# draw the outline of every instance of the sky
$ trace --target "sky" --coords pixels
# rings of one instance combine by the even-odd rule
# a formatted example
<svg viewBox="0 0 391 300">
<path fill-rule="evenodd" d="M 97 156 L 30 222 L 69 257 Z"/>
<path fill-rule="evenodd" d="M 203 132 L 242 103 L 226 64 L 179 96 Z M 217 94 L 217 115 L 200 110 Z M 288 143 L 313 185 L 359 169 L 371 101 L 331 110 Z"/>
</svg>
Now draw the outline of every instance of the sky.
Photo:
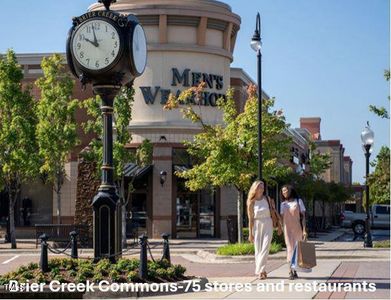
<svg viewBox="0 0 391 300">
<path fill-rule="evenodd" d="M 300 126 L 299 121 L 300 117 L 321 117 L 321 139 L 341 140 L 345 148 L 345 154 L 353 159 L 353 181 L 363 183 L 365 174 L 365 159 L 361 144 L 360 134 L 368 120 L 376 136 L 371 160 L 375 158 L 382 145 L 389 146 L 390 140 L 389 121 L 376 116 L 367 109 L 370 104 L 389 107 L 390 86 L 385 80 L 383 74 L 390 64 L 390 7 L 389 0 L 272 0 L 222 0 L 232 7 L 233 12 L 241 17 L 241 25 L 234 52 L 234 60 L 231 66 L 243 68 L 255 81 L 256 77 L 256 55 L 250 47 L 250 41 L 255 29 L 256 11 L 261 13 L 262 57 L 262 88 L 268 95 L 276 98 L 275 108 L 282 108 L 288 122 L 295 128 Z M 7 14 L 2 14 L 0 22 L 0 53 L 4 53 L 8 48 L 12 48 L 18 53 L 41 53 L 64 52 L 67 33 L 71 25 L 71 19 L 84 13 L 93 0 L 40 0 L 6 1 L 2 0 L 2 9 Z"/>
</svg>

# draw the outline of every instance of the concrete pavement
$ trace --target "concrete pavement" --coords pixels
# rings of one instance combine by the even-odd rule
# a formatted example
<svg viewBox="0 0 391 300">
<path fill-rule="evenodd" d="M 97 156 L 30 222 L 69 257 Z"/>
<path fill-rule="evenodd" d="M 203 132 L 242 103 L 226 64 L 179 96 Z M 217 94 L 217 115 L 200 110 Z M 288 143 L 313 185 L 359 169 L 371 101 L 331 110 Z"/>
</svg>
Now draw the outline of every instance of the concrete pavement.
<svg viewBox="0 0 391 300">
<path fill-rule="evenodd" d="M 291 299 L 298 298 L 307 299 L 316 298 L 320 299 L 333 298 L 358 298 L 389 299 L 390 293 L 390 249 L 364 249 L 361 241 L 347 241 L 338 239 L 344 231 L 340 230 L 324 235 L 320 235 L 317 240 L 311 240 L 316 244 L 318 266 L 310 273 L 299 273 L 300 278 L 293 281 L 288 280 L 288 269 L 285 260 L 285 251 L 271 255 L 267 265 L 268 279 L 261 281 L 255 278 L 253 257 L 235 258 L 213 258 L 200 255 L 201 250 L 209 254 L 226 241 L 218 240 L 196 241 L 186 240 L 172 240 L 171 245 L 172 263 L 181 264 L 187 268 L 186 275 L 206 278 L 207 286 L 203 286 L 203 291 L 197 292 L 162 296 L 158 298 L 219 299 L 228 298 L 232 299 L 279 298 Z M 39 252 L 22 249 L 13 252 L 0 250 L 0 275 L 13 270 L 20 265 L 39 261 Z M 334 283 L 359 285 L 364 281 L 374 284 L 377 289 L 373 292 L 335 291 L 331 290 L 319 291 L 314 288 L 314 281 L 317 286 L 328 283 L 331 287 Z M 160 240 L 152 241 L 156 247 L 152 252 L 156 258 L 161 254 Z M 80 255 L 85 256 L 92 256 L 88 249 Z M 238 284 L 247 287 L 248 291 L 238 288 Z M 267 287 L 275 291 L 266 290 Z M 133 256 L 138 256 L 137 251 Z M 55 257 L 51 253 L 49 257 Z"/>
</svg>

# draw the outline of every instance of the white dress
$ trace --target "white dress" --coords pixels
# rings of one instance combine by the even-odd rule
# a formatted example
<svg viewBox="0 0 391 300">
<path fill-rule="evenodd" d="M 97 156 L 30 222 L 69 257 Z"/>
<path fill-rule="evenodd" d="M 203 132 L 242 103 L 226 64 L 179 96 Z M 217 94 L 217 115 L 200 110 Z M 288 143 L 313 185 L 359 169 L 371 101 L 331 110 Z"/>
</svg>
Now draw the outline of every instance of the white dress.
<svg viewBox="0 0 391 300">
<path fill-rule="evenodd" d="M 273 231 L 273 225 L 268 204 L 265 196 L 260 200 L 256 200 L 254 206 L 254 237 L 255 259 L 255 274 L 258 275 L 265 271 L 266 265 L 267 260 L 272 239 Z"/>
</svg>

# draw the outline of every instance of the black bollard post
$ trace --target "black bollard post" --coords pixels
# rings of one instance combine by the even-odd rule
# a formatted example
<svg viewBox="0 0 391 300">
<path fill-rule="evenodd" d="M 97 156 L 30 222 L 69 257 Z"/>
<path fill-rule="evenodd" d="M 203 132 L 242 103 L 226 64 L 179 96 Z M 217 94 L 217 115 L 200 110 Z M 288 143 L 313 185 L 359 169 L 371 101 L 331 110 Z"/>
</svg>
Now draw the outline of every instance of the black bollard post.
<svg viewBox="0 0 391 300">
<path fill-rule="evenodd" d="M 78 252 L 77 239 L 78 233 L 76 231 L 72 231 L 71 233 L 70 231 L 71 241 L 71 258 L 76 259 L 78 258 Z"/>
<path fill-rule="evenodd" d="M 42 234 L 40 237 L 41 241 L 41 250 L 40 263 L 40 267 L 42 271 L 43 272 L 47 272 L 49 271 L 48 264 L 48 245 L 47 243 L 48 237 L 46 234 Z"/>
<path fill-rule="evenodd" d="M 160 236 L 164 239 L 163 244 L 163 254 L 162 259 L 167 259 L 170 264 L 171 264 L 170 256 L 169 243 L 169 239 L 168 241 L 169 235 L 168 233 L 164 233 Z"/>
<path fill-rule="evenodd" d="M 147 278 L 147 271 L 148 273 L 147 264 L 147 247 L 148 237 L 144 234 L 139 237 L 140 241 L 141 248 L 140 251 L 140 262 L 139 273 L 139 277 L 144 280 Z"/>
</svg>

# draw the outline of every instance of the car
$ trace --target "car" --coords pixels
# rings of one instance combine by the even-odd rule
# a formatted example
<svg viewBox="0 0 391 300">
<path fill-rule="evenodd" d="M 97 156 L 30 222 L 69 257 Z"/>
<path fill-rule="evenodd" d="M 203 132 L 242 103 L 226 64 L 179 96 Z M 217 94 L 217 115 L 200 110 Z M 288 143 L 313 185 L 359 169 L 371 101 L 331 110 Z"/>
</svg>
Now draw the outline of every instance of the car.
<svg viewBox="0 0 391 300">
<path fill-rule="evenodd" d="M 370 224 L 371 228 L 382 229 L 386 229 L 390 228 L 390 205 L 376 204 L 370 207 Z M 344 211 L 341 216 L 342 222 L 342 227 L 351 227 L 355 235 L 360 235 L 364 234 L 366 229 L 365 226 L 365 222 L 367 217 L 367 213 L 355 213 L 351 211 Z"/>
</svg>

